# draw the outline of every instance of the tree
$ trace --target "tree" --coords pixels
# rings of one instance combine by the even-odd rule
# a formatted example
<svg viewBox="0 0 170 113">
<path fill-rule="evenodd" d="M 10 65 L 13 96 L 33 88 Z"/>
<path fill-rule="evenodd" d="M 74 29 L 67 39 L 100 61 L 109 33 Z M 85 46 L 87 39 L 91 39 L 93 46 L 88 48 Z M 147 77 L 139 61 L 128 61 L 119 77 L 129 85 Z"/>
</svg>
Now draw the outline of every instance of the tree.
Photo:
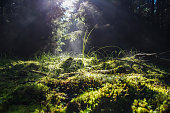
<svg viewBox="0 0 170 113">
<path fill-rule="evenodd" d="M 10 52 L 13 54 L 21 56 L 26 56 L 33 55 L 33 54 L 41 52 L 45 48 L 49 50 L 53 50 L 53 39 L 51 38 L 52 34 L 52 28 L 53 30 L 52 24 L 52 20 L 62 15 L 63 11 L 61 7 L 60 8 L 60 3 L 55 1 L 55 0 L 8 0 L 4 0 L 0 2 L 2 3 L 0 7 L 1 19 L 1 33 L 2 31 L 0 38 L 0 52 L 4 52 L 8 53 Z"/>
</svg>

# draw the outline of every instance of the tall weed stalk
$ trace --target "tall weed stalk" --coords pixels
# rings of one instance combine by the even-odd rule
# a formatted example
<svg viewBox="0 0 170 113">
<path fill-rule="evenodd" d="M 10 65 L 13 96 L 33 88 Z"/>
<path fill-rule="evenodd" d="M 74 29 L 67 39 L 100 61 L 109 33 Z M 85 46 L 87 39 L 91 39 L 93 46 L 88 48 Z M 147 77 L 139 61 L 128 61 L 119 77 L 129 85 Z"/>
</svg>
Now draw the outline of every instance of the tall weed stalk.
<svg viewBox="0 0 170 113">
<path fill-rule="evenodd" d="M 95 27 L 87 34 L 87 30 L 85 33 L 83 40 L 83 46 L 82 53 L 84 59 L 85 56 L 85 52 L 86 44 L 91 34 Z"/>
</svg>

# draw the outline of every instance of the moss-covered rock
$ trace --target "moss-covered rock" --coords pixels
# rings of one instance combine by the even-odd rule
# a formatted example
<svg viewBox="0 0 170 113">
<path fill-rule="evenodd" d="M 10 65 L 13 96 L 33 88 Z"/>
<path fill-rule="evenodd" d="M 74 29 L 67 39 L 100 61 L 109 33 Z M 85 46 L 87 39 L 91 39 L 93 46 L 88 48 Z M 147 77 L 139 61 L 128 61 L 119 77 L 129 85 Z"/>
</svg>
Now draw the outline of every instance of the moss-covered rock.
<svg viewBox="0 0 170 113">
<path fill-rule="evenodd" d="M 71 57 L 69 58 L 62 63 L 60 67 L 64 69 L 65 72 L 72 72 L 77 71 L 77 70 L 82 68 L 83 67 L 84 67 L 83 61 L 81 60 L 75 60 Z"/>
</svg>

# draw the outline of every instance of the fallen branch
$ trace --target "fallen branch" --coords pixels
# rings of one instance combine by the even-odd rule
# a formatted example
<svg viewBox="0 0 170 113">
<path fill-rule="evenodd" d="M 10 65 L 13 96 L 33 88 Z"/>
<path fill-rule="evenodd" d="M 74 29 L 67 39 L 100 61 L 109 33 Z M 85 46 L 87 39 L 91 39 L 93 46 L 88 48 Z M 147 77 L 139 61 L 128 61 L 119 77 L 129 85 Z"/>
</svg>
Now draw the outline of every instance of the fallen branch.
<svg viewBox="0 0 170 113">
<path fill-rule="evenodd" d="M 116 69 L 111 69 L 107 70 L 98 70 L 93 71 L 91 72 L 95 73 L 108 74 L 114 74 L 115 70 Z"/>
<path fill-rule="evenodd" d="M 83 75 L 83 73 L 77 72 L 73 72 L 69 73 L 66 73 L 62 74 L 57 78 L 64 79 L 68 79 L 66 78 L 71 77 L 77 75 Z"/>
<path fill-rule="evenodd" d="M 27 71 L 29 72 L 39 74 L 45 76 L 47 76 L 47 74 L 41 72 L 35 71 L 29 70 L 31 71 Z"/>
</svg>

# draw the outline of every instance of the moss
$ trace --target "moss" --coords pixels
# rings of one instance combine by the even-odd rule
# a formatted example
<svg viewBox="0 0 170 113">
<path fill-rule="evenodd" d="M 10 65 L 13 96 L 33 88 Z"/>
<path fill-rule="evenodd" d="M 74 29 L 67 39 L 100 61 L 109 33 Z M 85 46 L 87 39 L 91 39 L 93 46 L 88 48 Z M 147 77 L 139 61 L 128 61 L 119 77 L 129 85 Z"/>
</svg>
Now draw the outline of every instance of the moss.
<svg viewBox="0 0 170 113">
<path fill-rule="evenodd" d="M 114 84 L 110 84 L 108 83 L 103 87 L 99 89 L 99 90 L 87 92 L 72 100 L 71 99 L 72 104 L 73 102 L 76 103 L 80 103 L 81 107 L 81 110 L 85 110 L 86 107 L 91 108 L 92 111 L 98 111 L 102 107 L 101 104 L 102 106 L 105 102 L 105 104 L 110 104 L 108 103 L 117 101 L 118 96 L 120 96 L 123 91 L 124 93 L 124 88 L 126 89 L 124 83 L 123 85 L 117 84 L 118 85 Z M 101 107 L 99 107 L 100 105 Z"/>
<path fill-rule="evenodd" d="M 13 61 L 9 59 L 9 62 L 6 58 L 6 60 L 0 64 L 0 112 L 12 112 L 10 113 L 21 112 L 27 113 L 34 112 L 58 112 L 56 113 L 65 112 L 69 113 L 74 112 L 102 112 L 111 113 L 116 112 L 120 113 L 135 112 L 169 112 L 169 90 L 170 88 L 168 78 L 169 80 L 169 73 L 151 64 L 132 58 L 134 57 L 128 58 L 130 57 L 119 59 L 110 59 L 106 61 L 97 59 L 96 57 L 87 59 L 68 57 L 43 57 L 36 61 L 25 61 L 17 60 Z M 134 65 L 133 62 L 138 62 Z M 102 73 L 104 72 L 111 72 L 109 73 Z"/>
<path fill-rule="evenodd" d="M 60 67 L 64 69 L 65 72 L 72 72 L 77 71 L 77 70 L 82 68 L 83 67 L 84 67 L 83 61 L 79 59 L 80 60 L 75 60 L 71 57 L 67 59 L 61 64 L 61 66 Z"/>
<path fill-rule="evenodd" d="M 67 105 L 66 113 L 72 113 L 76 112 L 76 113 L 80 112 L 81 107 L 80 109 L 80 103 L 76 102 L 69 102 Z"/>
<path fill-rule="evenodd" d="M 81 76 L 76 76 L 78 77 L 74 77 L 66 80 L 59 80 L 52 78 L 44 78 L 39 82 L 47 86 L 52 90 L 54 89 L 55 90 L 60 92 L 64 92 L 68 94 L 73 96 L 74 98 L 74 95 L 83 93 L 85 91 L 89 89 L 90 88 L 96 88 L 101 87 L 101 86 L 103 82 L 102 81 L 101 82 L 99 78 L 97 79 L 93 77 Z"/>
<path fill-rule="evenodd" d="M 40 102 L 46 99 L 46 94 L 48 90 L 48 87 L 45 86 L 41 84 L 33 84 L 31 85 L 26 85 L 20 86 L 16 89 L 12 95 L 14 97 L 10 100 L 9 101 L 9 102 L 14 104 L 21 105 L 37 104 L 38 104 L 42 103 Z"/>
<path fill-rule="evenodd" d="M 103 64 L 102 62 L 101 68 L 105 70 L 108 69 L 112 69 L 112 67 L 109 63 L 105 62 Z"/>
<path fill-rule="evenodd" d="M 122 66 L 117 66 L 119 67 L 115 68 L 114 72 L 115 70 L 115 73 L 127 73 L 126 68 Z"/>
<path fill-rule="evenodd" d="M 137 100 L 135 99 L 133 104 L 132 107 L 133 112 L 138 113 L 149 113 L 151 111 L 150 107 L 147 102 L 146 99 L 142 100 Z"/>
</svg>

